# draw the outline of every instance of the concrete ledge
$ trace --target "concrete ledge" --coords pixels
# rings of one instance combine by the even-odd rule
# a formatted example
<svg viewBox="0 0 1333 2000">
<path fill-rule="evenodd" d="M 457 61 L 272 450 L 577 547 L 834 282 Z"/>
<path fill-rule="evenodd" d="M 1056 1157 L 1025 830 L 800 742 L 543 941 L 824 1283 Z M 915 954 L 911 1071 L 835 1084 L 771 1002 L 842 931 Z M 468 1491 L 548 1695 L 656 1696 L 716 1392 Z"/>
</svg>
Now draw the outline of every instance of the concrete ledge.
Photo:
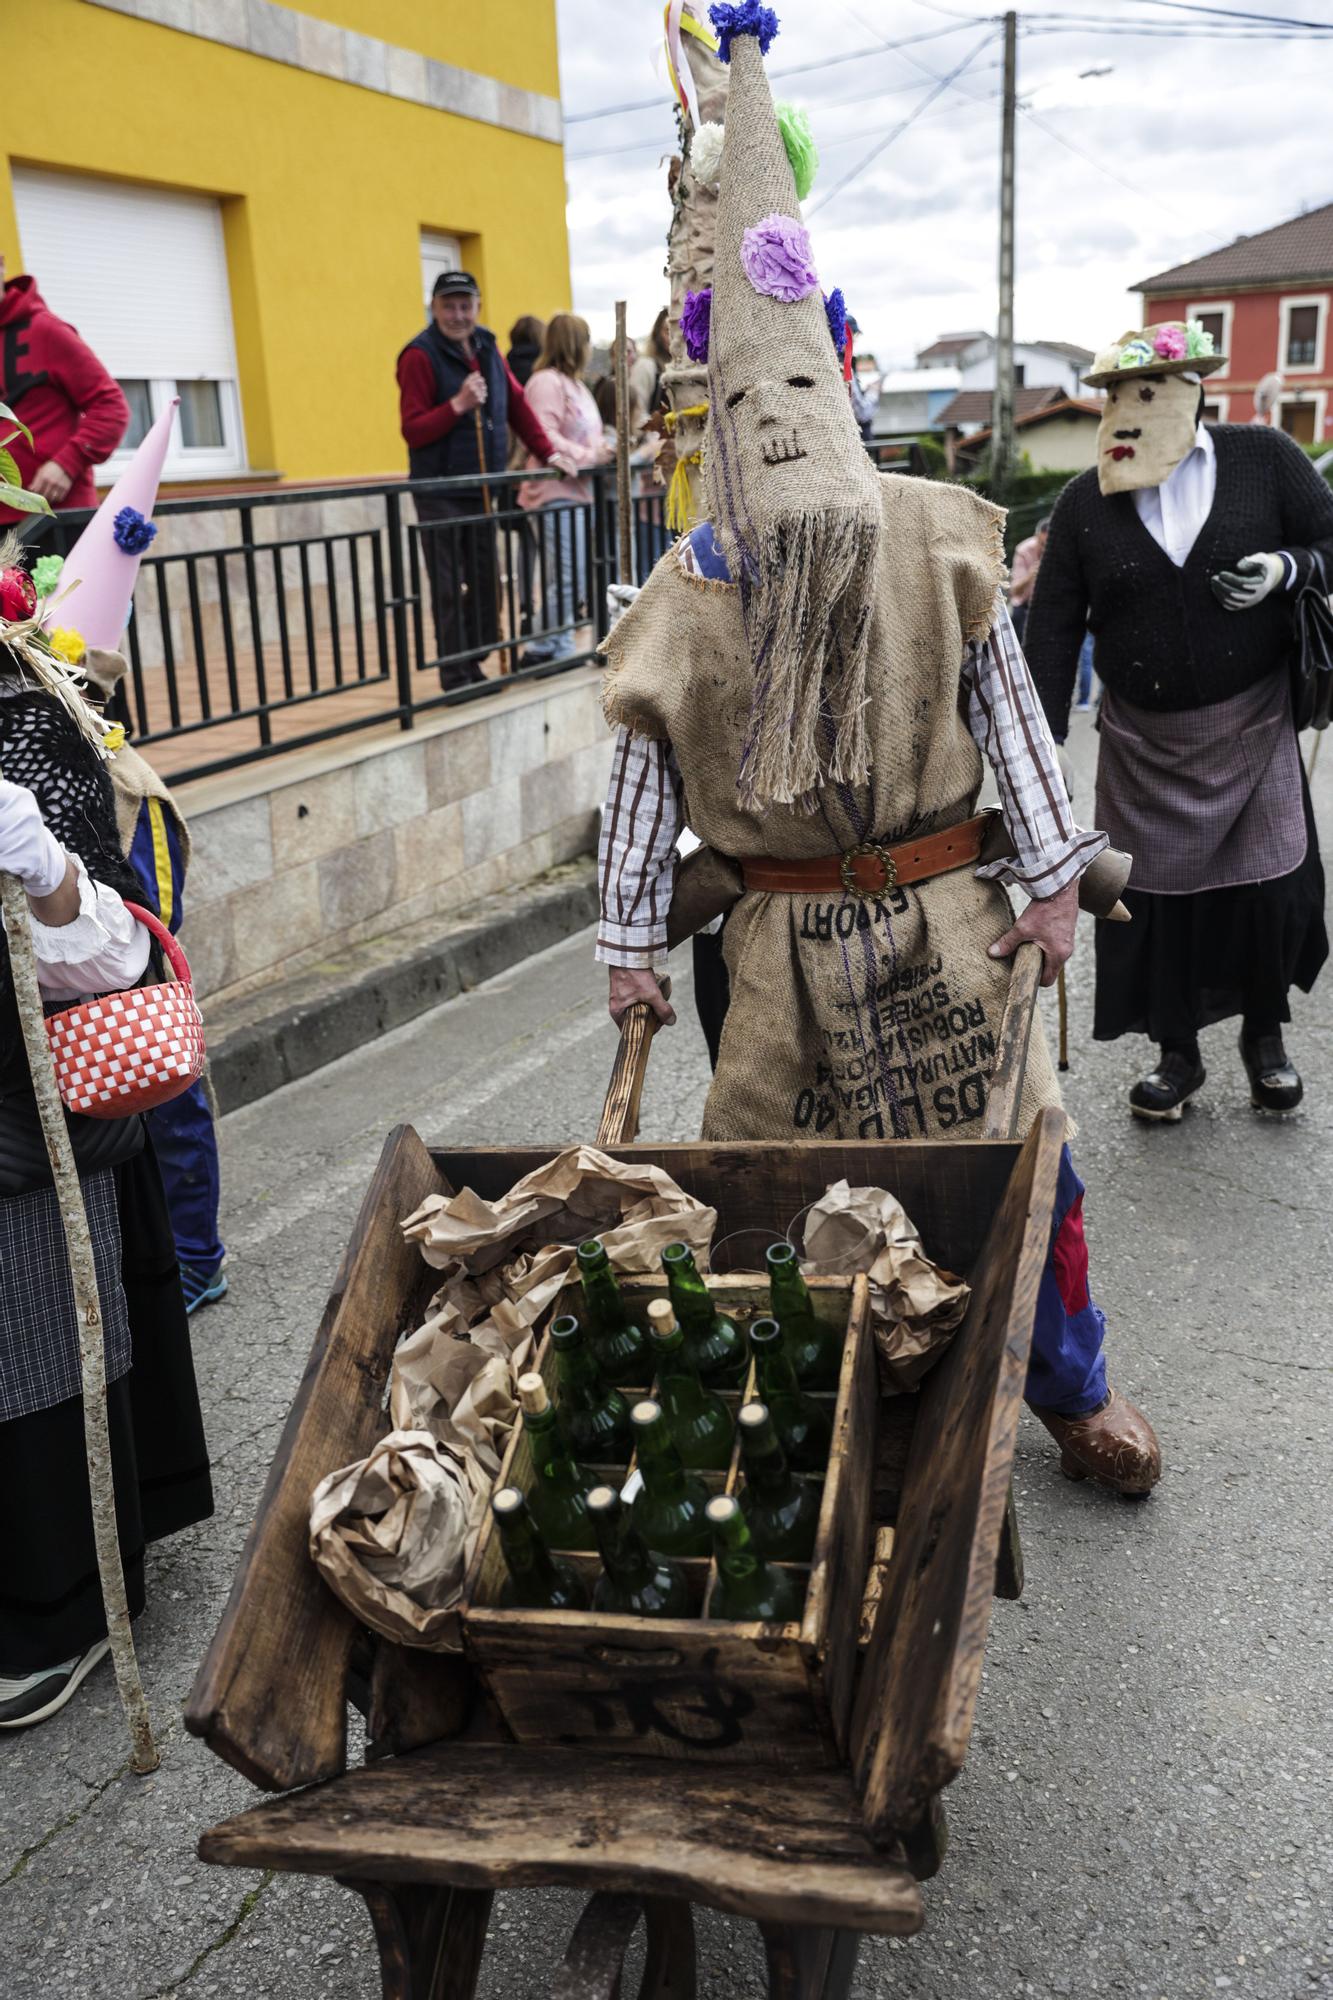
<svg viewBox="0 0 1333 2000">
<path fill-rule="evenodd" d="M 484 899 L 443 925 L 437 920 L 388 934 L 329 957 L 317 967 L 237 1004 L 206 1009 L 212 1082 L 222 1112 L 240 1108 L 358 1048 L 596 921 L 598 908 L 595 862 L 588 857 L 559 867 L 525 887 Z"/>
</svg>

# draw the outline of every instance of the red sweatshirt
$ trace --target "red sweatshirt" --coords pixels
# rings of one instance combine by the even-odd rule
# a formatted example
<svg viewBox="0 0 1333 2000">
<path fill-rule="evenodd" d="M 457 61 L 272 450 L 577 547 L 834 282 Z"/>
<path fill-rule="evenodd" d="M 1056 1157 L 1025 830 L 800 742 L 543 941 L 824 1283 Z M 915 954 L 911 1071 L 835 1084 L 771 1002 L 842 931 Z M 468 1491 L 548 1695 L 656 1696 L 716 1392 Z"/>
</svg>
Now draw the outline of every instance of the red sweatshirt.
<svg viewBox="0 0 1333 2000">
<path fill-rule="evenodd" d="M 34 435 L 31 448 L 20 434 L 9 443 L 25 486 L 41 464 L 53 459 L 71 476 L 72 484 L 60 507 L 67 509 L 97 506 L 91 468 L 106 461 L 124 438 L 130 413 L 120 387 L 74 329 L 49 310 L 30 275 L 8 281 L 0 295 L 0 401 L 8 405 Z M 0 521 L 21 518 L 0 508 Z"/>
<path fill-rule="evenodd" d="M 405 443 L 416 448 L 439 441 L 461 420 L 449 401 L 438 403 L 435 376 L 428 357 L 418 348 L 407 347 L 399 358 L 397 377 L 400 389 L 400 427 Z M 509 424 L 530 452 L 544 464 L 556 448 L 528 403 L 523 388 L 504 361 L 507 383 Z M 474 352 L 470 364 L 472 372 L 479 372 L 480 364 Z"/>
</svg>

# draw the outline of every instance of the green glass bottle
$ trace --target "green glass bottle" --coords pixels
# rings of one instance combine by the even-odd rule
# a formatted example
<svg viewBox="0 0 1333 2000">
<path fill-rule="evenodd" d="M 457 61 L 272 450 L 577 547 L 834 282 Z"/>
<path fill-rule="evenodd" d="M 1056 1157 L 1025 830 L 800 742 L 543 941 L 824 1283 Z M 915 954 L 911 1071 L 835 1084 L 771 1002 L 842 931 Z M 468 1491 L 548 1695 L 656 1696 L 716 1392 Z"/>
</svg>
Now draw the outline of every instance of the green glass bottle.
<svg viewBox="0 0 1333 2000">
<path fill-rule="evenodd" d="M 766 1254 L 772 1315 L 782 1326 L 784 1345 L 800 1387 L 812 1390 L 837 1390 L 842 1360 L 843 1340 L 835 1326 L 818 1318 L 794 1247 L 785 1240 L 770 1247 Z"/>
<path fill-rule="evenodd" d="M 597 1486 L 587 1495 L 589 1518 L 605 1566 L 593 1592 L 593 1610 L 659 1618 L 681 1618 L 689 1616 L 689 1598 L 685 1575 L 677 1564 L 647 1546 L 613 1487 Z"/>
<path fill-rule="evenodd" d="M 825 1468 L 831 1445 L 831 1422 L 828 1410 L 799 1388 L 792 1365 L 785 1351 L 782 1331 L 776 1319 L 755 1319 L 750 1328 L 751 1350 L 755 1358 L 758 1396 L 767 1405 L 781 1446 L 794 1472 L 819 1472 Z"/>
<path fill-rule="evenodd" d="M 670 1432 L 686 1468 L 720 1470 L 729 1466 L 732 1447 L 732 1423 L 728 1409 L 716 1392 L 703 1388 L 670 1300 L 653 1300 L 647 1308 L 650 1350 L 655 1364 L 655 1397 L 661 1406 Z"/>
<path fill-rule="evenodd" d="M 562 1430 L 576 1459 L 582 1463 L 626 1465 L 632 1446 L 628 1407 L 619 1391 L 604 1384 L 593 1353 L 576 1318 L 562 1315 L 551 1324 L 550 1336 L 557 1360 L 558 1414 Z"/>
<path fill-rule="evenodd" d="M 769 1563 L 757 1551 L 737 1500 L 729 1496 L 717 1496 L 708 1503 L 707 1514 L 718 1574 L 712 1593 L 708 1616 L 719 1619 L 787 1623 L 800 1621 L 804 1590 L 799 1580 Z"/>
<path fill-rule="evenodd" d="M 687 1472 L 672 1440 L 660 1405 L 650 1398 L 637 1402 L 630 1412 L 642 1484 L 631 1505 L 632 1522 L 649 1548 L 672 1557 L 697 1557 L 709 1554 L 710 1539 L 705 1513 L 709 1495 L 697 1473 Z"/>
<path fill-rule="evenodd" d="M 651 1368 L 646 1335 L 632 1320 L 622 1298 L 604 1245 L 594 1238 L 579 1245 L 576 1257 L 584 1296 L 586 1331 L 605 1381 L 637 1387 L 647 1387 Z"/>
<path fill-rule="evenodd" d="M 737 1420 L 745 1481 L 738 1499 L 756 1549 L 764 1557 L 781 1562 L 808 1563 L 812 1558 L 821 1505 L 820 1488 L 792 1473 L 767 1408 L 761 1401 L 743 1405 Z"/>
<path fill-rule="evenodd" d="M 588 1609 L 588 1594 L 573 1565 L 563 1558 L 552 1556 L 529 1512 L 525 1497 L 517 1487 L 506 1487 L 492 1495 L 491 1509 L 509 1574 L 501 1599 L 503 1606 L 551 1610 Z"/>
<path fill-rule="evenodd" d="M 585 1500 L 585 1479 L 566 1442 L 540 1373 L 532 1372 L 518 1377 L 517 1388 L 533 1462 L 533 1480 L 527 1497 L 530 1515 L 548 1546 L 557 1549 L 592 1550 L 594 1543 Z"/>
<path fill-rule="evenodd" d="M 681 1242 L 667 1246 L 663 1254 L 671 1301 L 685 1337 L 686 1348 L 706 1388 L 740 1388 L 744 1384 L 748 1363 L 745 1337 L 733 1321 L 717 1311 L 711 1295 L 688 1247 Z"/>
</svg>

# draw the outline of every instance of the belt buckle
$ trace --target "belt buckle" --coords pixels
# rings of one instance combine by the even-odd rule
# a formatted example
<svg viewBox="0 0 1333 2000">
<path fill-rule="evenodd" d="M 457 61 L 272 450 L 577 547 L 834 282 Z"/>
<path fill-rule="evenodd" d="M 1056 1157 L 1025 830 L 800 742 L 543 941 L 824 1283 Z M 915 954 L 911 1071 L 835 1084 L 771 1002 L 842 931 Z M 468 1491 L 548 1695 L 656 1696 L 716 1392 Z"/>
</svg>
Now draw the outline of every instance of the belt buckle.
<svg viewBox="0 0 1333 2000">
<path fill-rule="evenodd" d="M 846 851 L 840 858 L 839 870 L 843 888 L 848 895 L 863 900 L 867 894 L 881 894 L 897 885 L 897 872 L 896 863 L 889 848 L 876 842 L 862 842 Z M 882 883 L 865 890 L 856 882 L 852 867 L 857 858 L 871 856 L 879 861 L 883 877 Z"/>
</svg>

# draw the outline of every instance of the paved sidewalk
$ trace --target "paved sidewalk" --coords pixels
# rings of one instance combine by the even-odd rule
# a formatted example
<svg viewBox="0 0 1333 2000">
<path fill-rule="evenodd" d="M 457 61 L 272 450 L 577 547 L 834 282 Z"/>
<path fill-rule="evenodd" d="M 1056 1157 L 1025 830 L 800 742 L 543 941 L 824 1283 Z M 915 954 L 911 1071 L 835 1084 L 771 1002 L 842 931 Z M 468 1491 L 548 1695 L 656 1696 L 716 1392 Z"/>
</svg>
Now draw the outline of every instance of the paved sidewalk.
<svg viewBox="0 0 1333 2000">
<path fill-rule="evenodd" d="M 926 1886 L 927 1930 L 906 1944 L 866 1941 L 855 1986 L 856 2000 L 1010 2000 L 1010 1996 L 1132 1996 L 1137 2000 L 1296 2000 L 1333 1991 L 1330 1477 L 1333 1473 L 1333 1233 L 1328 1195 L 1333 1112 L 1333 976 L 1298 1012 L 1290 1045 L 1311 1086 L 1307 1111 L 1285 1125 L 1253 1117 L 1229 1027 L 1205 1036 L 1209 1083 L 1182 1126 L 1136 1126 L 1122 1107 L 1141 1049 L 1090 1045 L 1091 964 L 1085 937 L 1071 982 L 1075 1061 L 1067 1085 L 1086 1180 L 1095 1287 L 1110 1316 L 1112 1375 L 1158 1423 L 1168 1466 L 1161 1489 L 1139 1508 L 1061 1480 L 1047 1436 L 1024 1417 L 1016 1471 L 1029 1581 L 1022 1603 L 997 1605 L 973 1749 L 949 1801 L 953 1844 L 939 1878 Z M 222 1122 L 231 1297 L 197 1316 L 194 1339 L 216 1472 L 218 1511 L 211 1523 L 154 1550 L 139 1649 L 165 1756 L 152 1779 L 129 1777 L 109 1672 L 50 1725 L 0 1743 L 0 1991 L 11 2000 L 360 2000 L 379 1991 L 362 1908 L 337 1887 L 202 1868 L 192 1856 L 199 1829 L 256 1796 L 181 1730 L 179 1711 L 217 1617 L 333 1273 L 386 1128 L 410 1117 L 426 1136 L 505 1144 L 590 1134 L 615 1047 L 585 932 Z M 486 2000 L 536 2000 L 575 1920 L 571 1895 L 502 1897 L 481 1989 Z M 645 1135 L 694 1137 L 707 1080 L 702 1042 L 691 1020 L 687 957 L 675 971 L 681 1026 L 657 1044 L 644 1103 Z M 746 2000 L 762 1991 L 753 1931 L 705 1914 L 701 2000 Z M 1327 847 L 1333 847 L 1333 763 L 1326 751 L 1316 790 Z M 1091 741 L 1080 717 L 1075 759 L 1086 776 Z"/>
</svg>

